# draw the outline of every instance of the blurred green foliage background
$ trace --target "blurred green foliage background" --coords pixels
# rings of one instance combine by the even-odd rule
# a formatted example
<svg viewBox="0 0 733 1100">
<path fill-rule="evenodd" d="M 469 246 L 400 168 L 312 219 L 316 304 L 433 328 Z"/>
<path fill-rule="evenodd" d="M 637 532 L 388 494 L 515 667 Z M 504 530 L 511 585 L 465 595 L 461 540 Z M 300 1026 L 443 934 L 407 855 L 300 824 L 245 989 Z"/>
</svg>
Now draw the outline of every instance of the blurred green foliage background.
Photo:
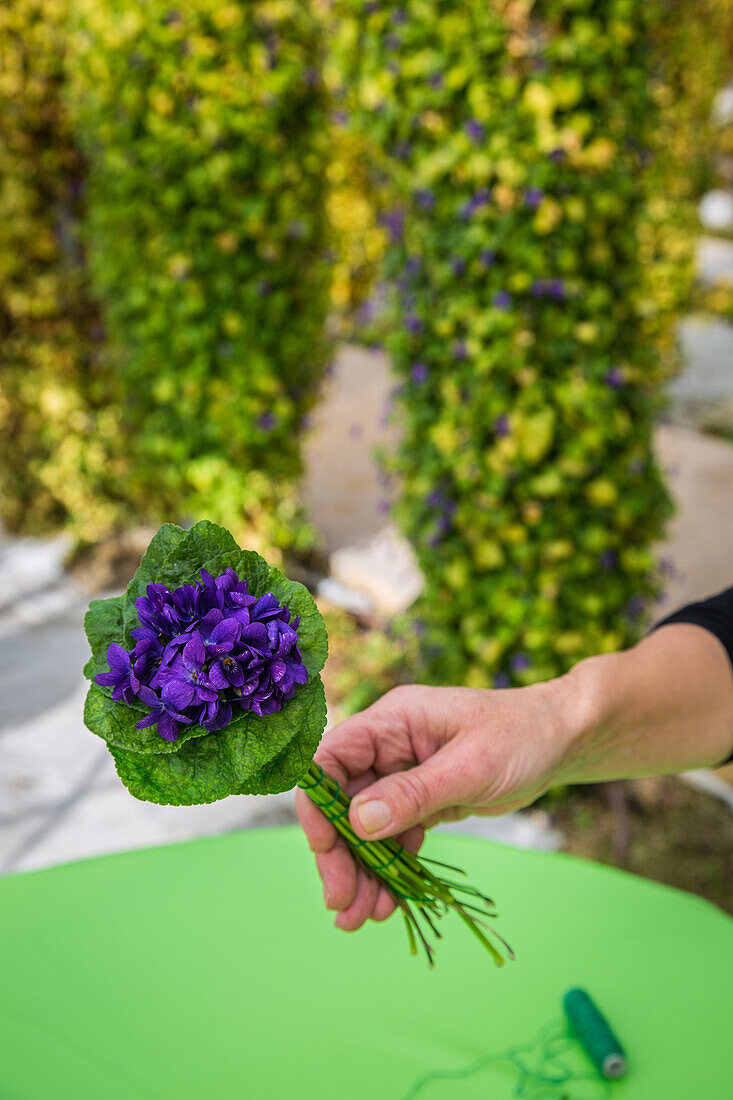
<svg viewBox="0 0 733 1100">
<path fill-rule="evenodd" d="M 378 320 L 400 384 L 395 398 L 403 441 L 387 466 L 398 487 L 395 517 L 415 547 L 428 584 L 411 622 L 425 676 L 477 685 L 526 683 L 557 673 L 588 653 L 615 649 L 635 639 L 661 579 L 651 550 L 671 509 L 650 445 L 661 385 L 676 368 L 675 320 L 691 296 L 696 199 L 705 182 L 710 100 L 722 81 L 733 28 L 732 0 L 401 0 L 189 0 L 176 6 L 167 0 L 5 0 L 0 20 L 0 511 L 7 530 L 25 533 L 66 529 L 80 547 L 132 524 L 210 517 L 268 556 L 306 556 L 319 541 L 300 504 L 301 435 L 328 365 L 332 334 L 360 338 L 359 314 L 380 279 L 389 287 L 389 304 Z"/>
</svg>

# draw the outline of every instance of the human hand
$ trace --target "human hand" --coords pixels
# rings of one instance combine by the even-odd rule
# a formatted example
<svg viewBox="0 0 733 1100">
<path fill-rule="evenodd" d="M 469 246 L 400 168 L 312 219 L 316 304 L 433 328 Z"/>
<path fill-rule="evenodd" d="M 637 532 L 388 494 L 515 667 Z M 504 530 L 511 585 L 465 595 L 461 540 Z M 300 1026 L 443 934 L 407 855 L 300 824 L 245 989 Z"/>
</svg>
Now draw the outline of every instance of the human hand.
<svg viewBox="0 0 733 1100">
<path fill-rule="evenodd" d="M 566 744 L 566 691 L 561 680 L 518 689 L 495 691 L 445 687 L 405 686 L 392 690 L 365 711 L 346 720 L 327 734 L 314 758 L 353 796 L 349 821 L 360 838 L 374 840 L 393 836 L 414 852 L 422 845 L 425 829 L 442 821 L 457 821 L 471 814 L 500 815 L 535 801 L 556 779 Z M 302 790 L 296 794 L 296 808 L 323 881 L 326 906 L 337 911 L 336 927 L 353 932 L 368 919 L 385 920 L 397 907 L 389 892 L 355 863 L 342 837 Z"/>
</svg>

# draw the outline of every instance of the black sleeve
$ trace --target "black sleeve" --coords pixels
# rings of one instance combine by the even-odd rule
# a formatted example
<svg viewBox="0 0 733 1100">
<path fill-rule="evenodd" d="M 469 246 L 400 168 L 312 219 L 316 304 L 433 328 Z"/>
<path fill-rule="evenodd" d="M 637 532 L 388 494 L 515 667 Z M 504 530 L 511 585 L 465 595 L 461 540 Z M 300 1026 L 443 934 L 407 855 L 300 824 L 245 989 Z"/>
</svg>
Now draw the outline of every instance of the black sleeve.
<svg viewBox="0 0 733 1100">
<path fill-rule="evenodd" d="M 727 652 L 733 672 L 733 586 L 705 600 L 690 604 L 674 612 L 656 624 L 652 629 L 674 623 L 688 623 L 700 626 L 708 630 L 718 638 Z M 733 763 L 733 753 L 726 760 L 721 763 Z"/>
</svg>

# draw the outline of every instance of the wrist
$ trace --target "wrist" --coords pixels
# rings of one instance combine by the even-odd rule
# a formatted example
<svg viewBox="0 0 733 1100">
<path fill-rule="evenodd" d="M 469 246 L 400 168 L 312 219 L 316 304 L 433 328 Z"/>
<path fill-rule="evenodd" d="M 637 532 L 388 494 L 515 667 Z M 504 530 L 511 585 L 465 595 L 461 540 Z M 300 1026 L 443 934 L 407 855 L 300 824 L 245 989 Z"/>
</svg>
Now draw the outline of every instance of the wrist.
<svg viewBox="0 0 733 1100">
<path fill-rule="evenodd" d="M 609 750 L 619 736 L 625 710 L 623 702 L 628 670 L 629 651 L 595 656 L 582 660 L 563 676 L 552 682 L 555 701 L 561 720 L 559 761 L 557 771 L 558 781 L 564 783 L 594 782 L 615 777 L 607 772 Z"/>
</svg>

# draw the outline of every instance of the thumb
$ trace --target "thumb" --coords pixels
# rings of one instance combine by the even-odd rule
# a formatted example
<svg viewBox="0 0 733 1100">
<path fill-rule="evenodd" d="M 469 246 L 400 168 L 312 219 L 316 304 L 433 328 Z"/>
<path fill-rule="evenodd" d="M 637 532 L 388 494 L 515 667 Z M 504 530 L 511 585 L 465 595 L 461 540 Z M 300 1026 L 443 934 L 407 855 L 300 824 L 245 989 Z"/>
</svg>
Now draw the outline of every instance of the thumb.
<svg viewBox="0 0 733 1100">
<path fill-rule="evenodd" d="M 451 744 L 441 749 L 422 764 L 381 779 L 358 793 L 352 800 L 349 817 L 353 829 L 363 839 L 380 839 L 397 834 L 428 819 L 441 810 L 463 802 L 467 798 L 471 769 L 462 765 L 459 753 Z"/>
</svg>

